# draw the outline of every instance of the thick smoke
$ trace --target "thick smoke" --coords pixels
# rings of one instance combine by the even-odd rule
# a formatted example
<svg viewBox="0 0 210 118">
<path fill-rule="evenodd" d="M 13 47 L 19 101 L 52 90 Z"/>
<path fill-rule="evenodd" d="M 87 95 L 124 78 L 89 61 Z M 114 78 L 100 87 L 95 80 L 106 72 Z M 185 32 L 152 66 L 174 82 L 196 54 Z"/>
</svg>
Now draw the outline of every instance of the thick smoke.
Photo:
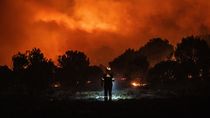
<svg viewBox="0 0 210 118">
<path fill-rule="evenodd" d="M 92 64 L 105 64 L 121 53 L 127 48 L 131 47 L 136 49 L 145 44 L 150 39 L 156 37 L 162 37 L 168 39 L 171 43 L 175 44 L 180 41 L 183 36 L 209 33 L 210 25 L 210 2 L 207 0 L 0 0 L 0 16 L 1 14 L 0 23 L 0 64 L 7 64 L 11 65 L 11 58 L 13 54 L 17 53 L 17 51 L 24 51 L 36 47 L 41 48 L 48 58 L 52 58 L 56 61 L 58 55 L 62 54 L 69 49 L 84 51 L 90 58 Z"/>
</svg>

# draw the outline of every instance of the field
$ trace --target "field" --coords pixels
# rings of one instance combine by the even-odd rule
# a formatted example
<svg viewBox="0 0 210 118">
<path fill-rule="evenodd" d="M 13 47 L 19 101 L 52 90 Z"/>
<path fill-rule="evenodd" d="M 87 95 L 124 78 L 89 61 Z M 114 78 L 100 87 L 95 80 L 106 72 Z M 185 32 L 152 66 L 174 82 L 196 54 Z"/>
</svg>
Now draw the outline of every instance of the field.
<svg viewBox="0 0 210 118">
<path fill-rule="evenodd" d="M 132 117 L 137 116 L 141 117 L 142 116 L 163 116 L 167 117 L 184 116 L 188 117 L 192 116 L 196 116 L 200 117 L 202 116 L 209 115 L 209 110 L 210 106 L 208 97 L 204 98 L 198 97 L 184 97 L 180 98 L 176 97 L 169 97 L 163 96 L 165 97 L 156 96 L 157 93 L 152 93 L 151 91 L 145 92 L 142 91 L 138 93 L 134 90 L 122 90 L 113 92 L 114 96 L 113 101 L 104 102 L 100 95 L 102 95 L 102 91 L 88 92 L 80 92 L 74 97 L 68 96 L 61 98 L 60 97 L 67 93 L 62 92 L 57 93 L 53 96 L 49 98 L 45 99 L 39 97 L 21 96 L 23 97 L 18 96 L 14 97 L 7 97 L 1 98 L 0 107 L 1 105 L 1 115 L 6 115 L 9 117 L 15 117 L 19 116 L 26 117 L 37 117 L 35 118 L 44 117 L 69 117 L 76 116 L 91 117 L 120 116 L 130 116 Z"/>
</svg>

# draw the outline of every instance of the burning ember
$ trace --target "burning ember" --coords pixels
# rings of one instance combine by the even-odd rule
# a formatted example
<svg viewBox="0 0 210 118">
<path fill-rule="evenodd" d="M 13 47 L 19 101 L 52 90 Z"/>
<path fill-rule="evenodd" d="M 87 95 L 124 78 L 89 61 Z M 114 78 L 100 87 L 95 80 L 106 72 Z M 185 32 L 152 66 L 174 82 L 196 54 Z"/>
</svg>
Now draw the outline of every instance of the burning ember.
<svg viewBox="0 0 210 118">
<path fill-rule="evenodd" d="M 86 81 L 86 84 L 88 84 L 92 83 L 92 81 Z"/>
<path fill-rule="evenodd" d="M 53 89 L 54 88 L 58 88 L 61 87 L 61 84 L 58 82 L 56 82 L 52 84 Z"/>
<path fill-rule="evenodd" d="M 147 85 L 148 84 L 142 83 L 139 81 L 132 81 L 131 84 L 133 87 L 143 87 Z"/>
<path fill-rule="evenodd" d="M 133 82 L 130 84 L 134 87 L 140 87 L 141 86 L 140 82 Z"/>
</svg>

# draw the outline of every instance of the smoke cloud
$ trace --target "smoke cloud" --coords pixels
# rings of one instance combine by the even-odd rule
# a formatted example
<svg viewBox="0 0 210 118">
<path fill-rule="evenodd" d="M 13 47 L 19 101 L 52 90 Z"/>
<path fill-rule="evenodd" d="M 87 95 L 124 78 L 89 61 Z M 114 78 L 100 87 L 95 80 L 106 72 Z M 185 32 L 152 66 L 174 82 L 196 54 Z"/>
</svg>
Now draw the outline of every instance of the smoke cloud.
<svg viewBox="0 0 210 118">
<path fill-rule="evenodd" d="M 116 56 L 123 52 L 128 47 L 138 49 L 150 39 L 156 37 L 162 37 L 168 39 L 173 45 L 180 41 L 183 36 L 192 35 L 205 34 L 209 33 L 210 27 L 210 1 L 206 0 L 0 0 L 0 6 L 0 64 L 6 64 L 11 65 L 11 57 L 19 51 L 24 51 L 36 47 L 40 48 L 48 58 L 51 58 L 56 61 L 57 60 L 57 56 L 62 54 L 68 49 L 84 51 L 90 58 L 92 64 L 106 64 Z"/>
</svg>

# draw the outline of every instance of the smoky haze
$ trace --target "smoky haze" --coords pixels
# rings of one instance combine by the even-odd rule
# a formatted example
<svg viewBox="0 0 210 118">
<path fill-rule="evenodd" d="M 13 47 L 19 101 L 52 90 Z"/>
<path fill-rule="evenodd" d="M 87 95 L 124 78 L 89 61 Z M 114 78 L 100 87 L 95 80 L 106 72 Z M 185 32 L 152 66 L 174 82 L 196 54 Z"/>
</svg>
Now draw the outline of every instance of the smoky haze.
<svg viewBox="0 0 210 118">
<path fill-rule="evenodd" d="M 48 58 L 51 58 L 56 61 L 57 60 L 57 56 L 62 54 L 68 49 L 84 51 L 88 56 L 93 64 L 106 64 L 116 56 L 123 52 L 127 48 L 131 48 L 138 49 L 150 39 L 156 37 L 162 37 L 168 39 L 173 45 L 180 41 L 183 36 L 192 35 L 205 34 L 209 33 L 210 23 L 210 0 L 58 0 L 1 0 L 0 3 L 0 55 L 0 64 L 6 64 L 11 65 L 11 56 L 20 51 L 24 51 L 36 47 L 40 48 Z"/>
</svg>

